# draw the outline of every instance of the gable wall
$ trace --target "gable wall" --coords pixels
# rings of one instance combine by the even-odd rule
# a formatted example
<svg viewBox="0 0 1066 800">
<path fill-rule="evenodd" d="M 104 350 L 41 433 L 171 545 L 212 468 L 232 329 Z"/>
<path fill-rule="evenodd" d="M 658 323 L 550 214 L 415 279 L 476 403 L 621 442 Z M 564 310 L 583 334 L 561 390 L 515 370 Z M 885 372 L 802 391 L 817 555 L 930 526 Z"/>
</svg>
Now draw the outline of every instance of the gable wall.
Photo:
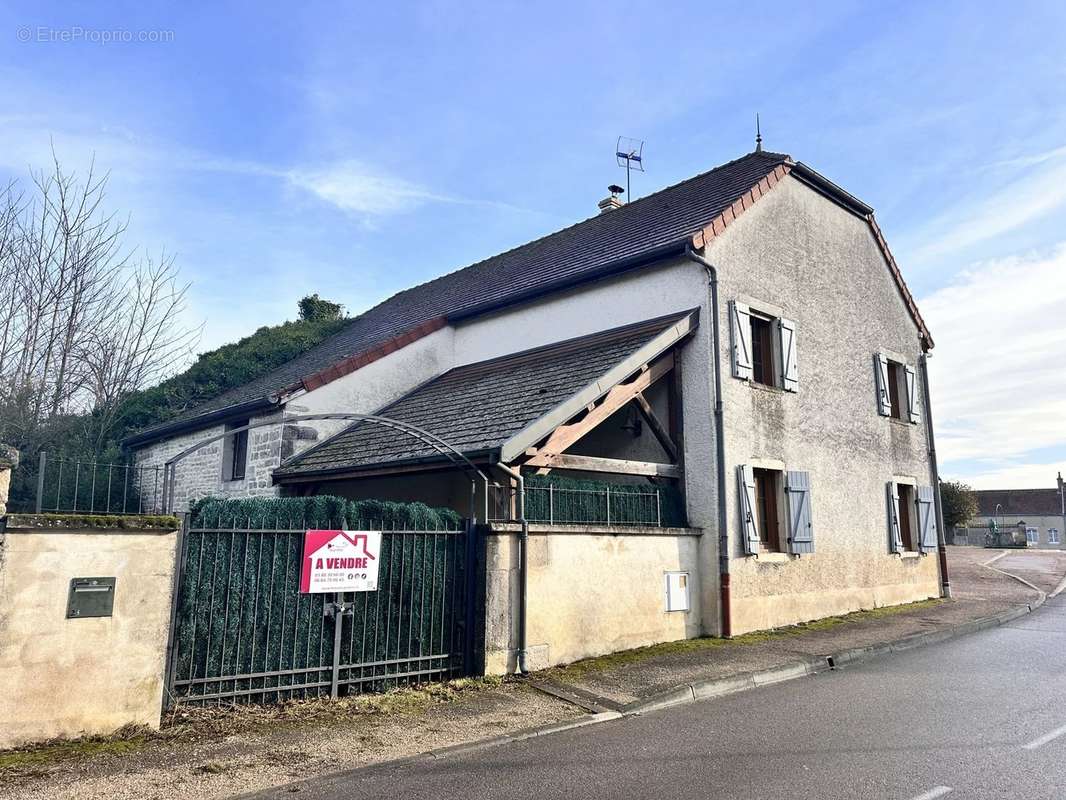
<svg viewBox="0 0 1066 800">
<path fill-rule="evenodd" d="M 920 599 L 938 595 L 936 554 L 906 560 L 889 553 L 886 484 L 896 476 L 910 476 L 923 486 L 931 483 L 925 426 L 891 420 L 877 413 L 873 354 L 882 350 L 898 353 L 917 370 L 920 352 L 918 332 L 867 224 L 789 176 L 708 246 L 707 258 L 719 268 L 721 286 L 722 356 L 734 618 L 734 633 L 777 626 L 873 606 Z M 736 465 L 766 458 L 783 462 L 786 469 L 810 472 L 816 552 L 775 565 L 744 555 Z M 777 305 L 783 317 L 796 321 L 800 382 L 797 394 L 756 386 L 732 377 L 728 301 L 737 298 Z"/>
</svg>

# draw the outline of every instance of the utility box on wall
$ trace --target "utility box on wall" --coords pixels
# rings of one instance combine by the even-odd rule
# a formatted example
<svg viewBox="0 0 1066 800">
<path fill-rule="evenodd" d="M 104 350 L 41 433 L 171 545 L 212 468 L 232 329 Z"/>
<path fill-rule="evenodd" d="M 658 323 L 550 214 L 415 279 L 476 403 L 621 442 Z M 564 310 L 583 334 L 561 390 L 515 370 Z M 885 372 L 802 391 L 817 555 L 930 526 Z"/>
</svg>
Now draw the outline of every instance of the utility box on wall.
<svg viewBox="0 0 1066 800">
<path fill-rule="evenodd" d="M 690 610 L 689 589 L 689 572 L 665 572 L 665 608 L 666 612 L 680 611 L 684 612 Z"/>
</svg>

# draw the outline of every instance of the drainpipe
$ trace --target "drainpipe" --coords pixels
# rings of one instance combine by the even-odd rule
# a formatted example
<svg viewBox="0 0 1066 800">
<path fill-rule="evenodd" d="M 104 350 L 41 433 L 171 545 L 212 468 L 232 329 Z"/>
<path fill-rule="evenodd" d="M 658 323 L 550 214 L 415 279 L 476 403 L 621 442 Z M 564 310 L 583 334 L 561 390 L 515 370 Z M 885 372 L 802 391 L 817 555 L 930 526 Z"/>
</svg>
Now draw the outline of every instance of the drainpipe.
<svg viewBox="0 0 1066 800">
<path fill-rule="evenodd" d="M 519 672 L 524 675 L 528 673 L 527 664 L 527 645 L 526 640 L 527 602 L 528 572 L 527 563 L 529 528 L 525 510 L 525 503 L 524 480 L 519 470 L 514 469 L 507 465 L 499 463 L 497 467 L 517 481 L 518 516 L 521 527 L 521 533 L 519 539 L 519 600 L 517 612 L 518 616 L 518 649 L 517 656 Z"/>
<path fill-rule="evenodd" d="M 1060 494 L 1060 503 L 1062 518 L 1062 527 L 1060 535 L 1060 545 L 1066 535 L 1066 490 L 1066 484 L 1063 479 L 1061 471 L 1057 474 L 1057 482 Z"/>
<path fill-rule="evenodd" d="M 691 246 L 686 246 L 685 253 L 687 258 L 704 267 L 708 275 L 710 303 L 709 313 L 712 321 L 712 350 L 715 391 L 714 409 L 717 471 L 717 491 L 719 542 L 718 548 L 719 554 L 721 633 L 723 638 L 731 638 L 731 595 L 730 566 L 726 500 L 726 475 L 721 372 L 718 284 L 716 267 L 703 257 L 695 252 Z"/>
<path fill-rule="evenodd" d="M 950 600 L 951 594 L 946 553 L 944 524 L 940 491 L 940 484 L 936 453 L 930 395 L 927 363 L 930 356 L 923 352 L 919 359 L 922 376 L 924 413 L 927 433 L 928 449 L 934 493 L 934 503 L 938 532 L 938 554 L 941 583 L 941 596 Z"/>
</svg>

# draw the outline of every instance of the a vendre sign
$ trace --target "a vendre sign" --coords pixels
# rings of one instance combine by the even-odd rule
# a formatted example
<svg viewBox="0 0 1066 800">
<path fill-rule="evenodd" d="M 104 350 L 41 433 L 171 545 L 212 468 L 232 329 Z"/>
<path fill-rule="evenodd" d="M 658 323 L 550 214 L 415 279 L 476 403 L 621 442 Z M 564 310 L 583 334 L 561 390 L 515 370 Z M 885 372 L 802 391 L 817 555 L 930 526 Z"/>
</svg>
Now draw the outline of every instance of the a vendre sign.
<svg viewBox="0 0 1066 800">
<path fill-rule="evenodd" d="M 306 530 L 304 541 L 300 588 L 301 593 L 351 592 L 372 591 L 377 589 L 381 542 L 381 532 L 371 531 Z"/>
</svg>

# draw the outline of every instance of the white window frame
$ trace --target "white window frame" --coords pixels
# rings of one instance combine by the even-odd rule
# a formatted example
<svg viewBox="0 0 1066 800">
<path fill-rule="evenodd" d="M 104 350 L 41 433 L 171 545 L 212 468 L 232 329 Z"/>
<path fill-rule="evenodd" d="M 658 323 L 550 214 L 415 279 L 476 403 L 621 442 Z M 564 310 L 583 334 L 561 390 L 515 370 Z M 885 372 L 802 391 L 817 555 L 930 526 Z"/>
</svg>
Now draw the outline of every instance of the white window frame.
<svg viewBox="0 0 1066 800">
<path fill-rule="evenodd" d="M 1039 528 L 1034 526 L 1027 526 L 1025 530 L 1026 536 L 1027 544 L 1039 544 Z"/>
<path fill-rule="evenodd" d="M 1048 544 L 1060 544 L 1060 531 L 1056 528 L 1048 528 Z"/>
</svg>

